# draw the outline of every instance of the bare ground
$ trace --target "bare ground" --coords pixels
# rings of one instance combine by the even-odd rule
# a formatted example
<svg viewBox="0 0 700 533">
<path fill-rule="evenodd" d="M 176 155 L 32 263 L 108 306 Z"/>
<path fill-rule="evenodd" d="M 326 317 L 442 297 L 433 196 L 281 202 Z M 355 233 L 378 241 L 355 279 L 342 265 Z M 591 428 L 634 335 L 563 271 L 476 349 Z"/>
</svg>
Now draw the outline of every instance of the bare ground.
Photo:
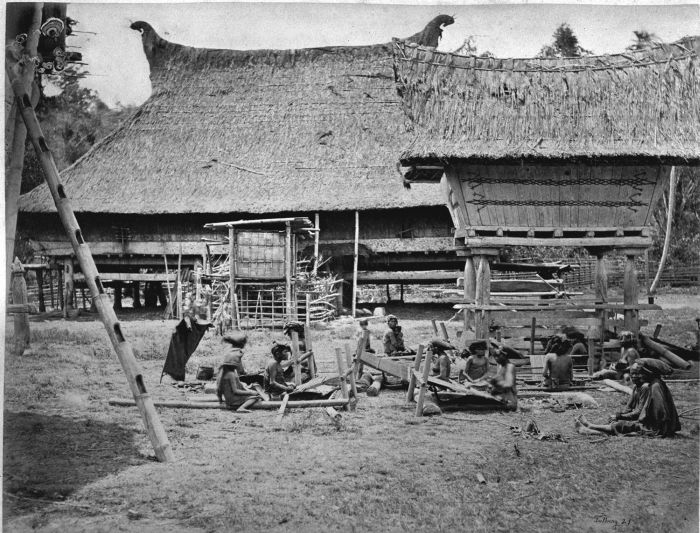
<svg viewBox="0 0 700 533">
<path fill-rule="evenodd" d="M 275 413 L 260 411 L 244 415 L 218 410 L 159 410 L 178 461 L 167 466 L 156 462 L 136 409 L 108 406 L 108 397 L 129 397 L 127 384 L 100 323 L 56 321 L 32 322 L 33 347 L 24 357 L 5 360 L 4 477 L 3 527 L 5 531 L 363 531 L 514 531 L 698 531 L 698 422 L 683 417 L 683 432 L 675 439 L 582 437 L 574 432 L 573 419 L 579 411 L 553 412 L 534 400 L 522 400 L 519 413 L 453 412 L 434 418 L 415 418 L 401 390 L 387 390 L 375 399 L 361 394 L 356 412 L 344 413 L 341 428 L 335 428 L 320 409 L 290 411 L 280 426 L 274 424 Z M 141 320 L 126 315 L 123 330 L 135 348 L 154 399 L 185 399 L 185 391 L 157 383 L 173 321 Z M 683 345 L 691 341 L 700 307 L 697 295 L 675 294 L 656 299 L 668 310 L 645 314 L 651 331 L 657 322 L 663 323 L 662 337 Z M 449 306 L 420 307 L 392 307 L 403 320 L 409 344 L 430 338 L 429 317 L 447 320 L 453 315 Z M 342 325 L 315 333 L 320 371 L 333 371 L 333 348 L 353 342 L 354 326 Z M 262 365 L 271 338 L 281 338 L 280 333 L 253 332 L 245 362 L 250 368 Z M 623 395 L 595 391 L 601 409 L 584 410 L 589 419 L 601 421 L 625 402 Z M 680 412 L 698 406 L 698 383 L 670 384 Z M 544 433 L 561 434 L 566 442 L 531 440 L 512 433 L 510 426 L 522 426 L 532 417 Z M 187 367 L 191 376 L 199 364 L 219 364 L 221 345 L 212 335 Z M 373 325 L 373 342 L 378 343 L 381 325 Z M 478 483 L 476 473 L 484 474 L 487 484 Z"/>
</svg>

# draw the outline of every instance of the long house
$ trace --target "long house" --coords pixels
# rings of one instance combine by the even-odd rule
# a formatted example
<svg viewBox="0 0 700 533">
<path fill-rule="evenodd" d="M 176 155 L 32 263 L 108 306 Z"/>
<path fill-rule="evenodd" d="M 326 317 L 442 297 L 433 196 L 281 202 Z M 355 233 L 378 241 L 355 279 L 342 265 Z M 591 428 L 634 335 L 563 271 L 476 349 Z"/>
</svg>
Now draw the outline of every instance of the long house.
<svg viewBox="0 0 700 533">
<path fill-rule="evenodd" d="M 146 22 L 135 22 L 131 28 L 140 32 L 149 67 L 153 94 L 132 116 L 60 175 L 100 271 L 108 273 L 131 273 L 121 279 L 151 279 L 149 272 L 163 272 L 165 255 L 173 264 L 182 251 L 183 263 L 190 266 L 203 255 L 202 237 L 209 236 L 204 223 L 242 219 L 300 216 L 319 219 L 321 255 L 332 258 L 330 267 L 347 278 L 352 269 L 356 216 L 359 212 L 360 271 L 376 271 L 364 281 L 400 281 L 408 270 L 412 281 L 436 281 L 430 271 L 461 268 L 453 248 L 453 224 L 438 189 L 422 183 L 404 189 L 395 156 L 408 137 L 393 74 L 391 44 L 298 49 L 245 51 L 195 48 L 167 42 Z M 44 184 L 21 197 L 19 225 L 30 238 L 36 253 L 60 264 L 72 255 L 71 245 L 64 236 L 49 190 Z M 300 252 L 311 254 L 313 242 Z"/>
</svg>

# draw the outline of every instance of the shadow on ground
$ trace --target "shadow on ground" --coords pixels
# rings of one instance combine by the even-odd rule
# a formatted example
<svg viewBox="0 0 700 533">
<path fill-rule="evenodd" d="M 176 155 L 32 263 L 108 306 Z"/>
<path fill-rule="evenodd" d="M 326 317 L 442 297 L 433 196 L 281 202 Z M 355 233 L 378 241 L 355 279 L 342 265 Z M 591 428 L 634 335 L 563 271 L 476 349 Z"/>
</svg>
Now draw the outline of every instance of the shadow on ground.
<svg viewBox="0 0 700 533">
<path fill-rule="evenodd" d="M 100 422 L 88 419 L 78 419 L 27 412 L 4 411 L 4 446 L 3 519 L 34 511 L 50 502 L 59 502 L 81 487 L 131 466 L 146 463 L 148 459 L 140 455 L 133 442 L 134 431 L 117 424 Z"/>
</svg>

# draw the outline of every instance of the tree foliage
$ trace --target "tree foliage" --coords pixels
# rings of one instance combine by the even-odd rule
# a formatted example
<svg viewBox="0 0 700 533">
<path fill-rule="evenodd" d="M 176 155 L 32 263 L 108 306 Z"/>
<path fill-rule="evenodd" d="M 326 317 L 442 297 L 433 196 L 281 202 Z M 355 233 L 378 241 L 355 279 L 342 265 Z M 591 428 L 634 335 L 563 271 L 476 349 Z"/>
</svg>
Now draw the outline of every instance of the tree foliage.
<svg viewBox="0 0 700 533">
<path fill-rule="evenodd" d="M 89 73 L 70 64 L 62 73 L 50 77 L 48 81 L 55 87 L 57 94 L 53 96 L 42 95 L 36 109 L 36 114 L 59 171 L 68 167 L 84 154 L 100 139 L 115 128 L 125 118 L 132 112 L 131 108 L 111 110 L 99 98 L 95 92 L 80 85 Z M 28 139 L 22 177 L 22 193 L 27 192 L 43 182 L 43 174 L 38 160 Z"/>
<path fill-rule="evenodd" d="M 538 57 L 579 57 L 587 55 L 592 55 L 590 51 L 580 46 L 579 41 L 572 29 L 567 23 L 562 23 L 557 28 L 552 37 L 554 41 L 550 44 L 544 45 L 539 52 Z"/>
</svg>

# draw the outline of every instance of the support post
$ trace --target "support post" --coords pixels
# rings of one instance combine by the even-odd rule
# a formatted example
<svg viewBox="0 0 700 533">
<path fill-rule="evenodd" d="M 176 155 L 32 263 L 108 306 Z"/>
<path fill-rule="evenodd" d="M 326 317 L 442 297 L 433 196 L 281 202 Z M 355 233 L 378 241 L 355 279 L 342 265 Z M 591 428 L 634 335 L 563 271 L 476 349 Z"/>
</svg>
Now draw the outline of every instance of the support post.
<svg viewBox="0 0 700 533">
<path fill-rule="evenodd" d="M 305 337 L 306 350 L 312 352 L 312 355 L 308 358 L 309 372 L 309 377 L 313 380 L 316 376 L 316 370 L 315 355 L 313 352 L 313 346 L 311 332 L 309 325 L 306 325 L 304 329 L 305 333 L 304 337 Z"/>
<path fill-rule="evenodd" d="M 624 274 L 624 302 L 625 306 L 629 305 L 638 306 L 639 288 L 638 279 L 635 264 L 635 255 L 626 254 L 626 260 Z M 639 324 L 638 309 L 626 309 L 624 311 L 624 324 L 626 329 L 636 334 L 639 333 Z"/>
<path fill-rule="evenodd" d="M 166 283 L 168 291 L 168 302 L 165 314 L 167 319 L 173 317 L 173 298 L 169 278 L 169 269 L 168 264 L 167 257 L 165 254 L 163 255 L 165 268 L 166 278 Z"/>
<path fill-rule="evenodd" d="M 595 288 L 596 292 L 596 301 L 603 303 L 607 303 L 608 299 L 608 277 L 605 256 L 605 252 L 598 251 L 596 255 Z M 599 338 L 601 361 L 604 357 L 604 333 L 607 328 L 607 310 L 599 310 L 600 327 Z"/>
<path fill-rule="evenodd" d="M 489 256 L 485 255 L 477 255 L 478 264 L 476 276 L 476 303 L 480 306 L 486 306 L 490 304 L 490 290 L 491 274 L 489 260 Z M 476 337 L 479 339 L 489 339 L 490 311 L 477 311 L 475 321 Z"/>
<path fill-rule="evenodd" d="M 314 260 L 313 273 L 315 277 L 318 270 L 319 250 L 320 230 L 320 219 L 319 214 L 317 211 L 315 214 L 315 221 L 314 244 Z"/>
<path fill-rule="evenodd" d="M 21 356 L 30 344 L 30 326 L 27 312 L 14 314 L 14 324 L 13 355 L 17 356 Z M 17 257 L 11 266 L 11 284 L 12 300 L 13 304 L 26 306 L 27 302 L 27 288 L 26 281 L 24 277 L 24 269 Z"/>
<path fill-rule="evenodd" d="M 85 241 L 60 178 L 51 152 L 47 145 L 34 111 L 29 102 L 29 97 L 21 84 L 16 83 L 10 71 L 6 69 L 17 99 L 17 106 L 25 123 L 35 151 L 44 172 L 44 176 L 57 208 L 58 213 L 68 237 L 71 243 L 100 316 L 124 371 L 135 401 L 139 409 L 156 456 L 159 461 L 167 462 L 174 461 L 174 456 L 167 437 L 146 387 L 141 370 L 137 362 L 130 344 L 123 335 L 120 324 L 105 292 L 88 245 Z"/>
<path fill-rule="evenodd" d="M 231 227 L 229 229 L 229 290 L 232 318 L 234 323 L 237 328 L 239 327 L 239 318 L 236 283 L 236 232 L 235 228 Z"/>
<path fill-rule="evenodd" d="M 48 269 L 49 283 L 49 287 L 51 306 L 52 309 L 55 309 L 56 305 L 55 304 L 54 287 L 53 282 L 53 269 L 50 265 Z"/>
<path fill-rule="evenodd" d="M 534 355 L 535 346 L 536 324 L 536 317 L 533 316 L 531 320 L 530 337 L 530 355 Z"/>
<path fill-rule="evenodd" d="M 140 297 L 140 281 L 133 281 L 131 289 L 132 289 L 133 307 L 135 309 L 139 309 L 142 307 Z"/>
<path fill-rule="evenodd" d="M 68 319 L 73 309 L 74 269 L 73 268 L 72 258 L 68 257 L 64 259 L 64 281 L 63 300 L 64 304 L 63 309 L 63 317 Z"/>
<path fill-rule="evenodd" d="M 294 330 L 291 334 L 292 343 L 291 341 L 292 361 L 294 373 L 294 381 L 296 386 L 301 385 L 302 379 L 299 359 L 300 355 L 299 344 L 299 340 L 298 333 Z"/>
<path fill-rule="evenodd" d="M 122 310 L 122 295 L 123 283 L 120 281 L 113 282 L 114 294 L 114 299 L 113 308 L 116 310 Z"/>
<path fill-rule="evenodd" d="M 465 261 L 464 272 L 464 299 L 466 303 L 474 303 L 476 296 L 476 272 L 473 256 L 468 256 Z M 463 341 L 465 348 L 467 344 L 466 332 L 473 326 L 474 320 L 474 315 L 471 311 L 464 309 L 464 315 L 463 320 L 464 328 Z"/>
<path fill-rule="evenodd" d="M 36 270 L 36 278 L 38 289 L 38 296 L 39 312 L 44 312 L 46 311 L 43 282 L 44 282 L 43 275 L 43 269 L 40 268 Z"/>
<path fill-rule="evenodd" d="M 355 318 L 356 316 L 357 290 L 358 267 L 359 255 L 359 211 L 355 211 L 355 234 L 354 245 L 353 268 L 353 283 L 352 306 L 352 317 Z"/>
<path fill-rule="evenodd" d="M 289 322 L 294 319 L 294 312 L 292 298 L 292 235 L 290 222 L 285 222 L 285 291 L 286 305 L 285 309 L 286 313 L 286 318 Z"/>
</svg>

